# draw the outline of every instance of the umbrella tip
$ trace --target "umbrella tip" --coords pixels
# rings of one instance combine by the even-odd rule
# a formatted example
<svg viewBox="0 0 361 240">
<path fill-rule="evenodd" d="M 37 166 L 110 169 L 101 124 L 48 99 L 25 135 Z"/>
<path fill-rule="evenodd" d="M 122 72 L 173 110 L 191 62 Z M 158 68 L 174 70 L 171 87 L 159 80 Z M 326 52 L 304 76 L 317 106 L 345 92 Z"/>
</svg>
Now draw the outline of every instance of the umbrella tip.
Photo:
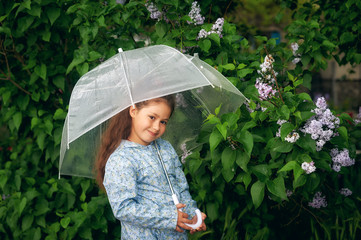
<svg viewBox="0 0 361 240">
<path fill-rule="evenodd" d="M 122 48 L 118 48 L 118 53 L 124 52 L 123 51 L 123 49 Z"/>
</svg>

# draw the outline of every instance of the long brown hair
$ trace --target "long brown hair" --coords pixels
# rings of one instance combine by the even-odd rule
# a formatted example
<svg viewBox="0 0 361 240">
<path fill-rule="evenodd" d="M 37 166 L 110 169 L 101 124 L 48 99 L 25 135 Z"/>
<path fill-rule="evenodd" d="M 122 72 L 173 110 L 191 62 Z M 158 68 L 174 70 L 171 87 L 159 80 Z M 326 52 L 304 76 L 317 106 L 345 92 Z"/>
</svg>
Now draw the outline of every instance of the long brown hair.
<svg viewBox="0 0 361 240">
<path fill-rule="evenodd" d="M 106 131 L 103 133 L 100 147 L 96 159 L 95 168 L 96 176 L 96 180 L 99 186 L 103 190 L 105 190 L 103 184 L 106 163 L 111 154 L 113 153 L 120 144 L 123 139 L 127 139 L 130 135 L 132 123 L 132 119 L 129 113 L 130 106 L 110 119 Z M 162 97 L 145 101 L 135 104 L 139 110 L 147 105 L 151 102 L 165 101 L 171 109 L 171 113 L 173 112 L 175 105 L 175 101 L 173 95 L 170 95 Z"/>
</svg>

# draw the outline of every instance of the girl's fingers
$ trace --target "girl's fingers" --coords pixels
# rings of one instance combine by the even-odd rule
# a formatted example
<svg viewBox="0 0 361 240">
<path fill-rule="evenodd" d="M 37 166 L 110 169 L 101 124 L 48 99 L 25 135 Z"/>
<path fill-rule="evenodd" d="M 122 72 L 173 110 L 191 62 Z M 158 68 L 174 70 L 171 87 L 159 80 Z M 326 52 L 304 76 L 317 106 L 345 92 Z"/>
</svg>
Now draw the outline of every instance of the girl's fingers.
<svg viewBox="0 0 361 240">
<path fill-rule="evenodd" d="M 178 209 L 183 208 L 187 205 L 180 203 L 176 205 L 177 210 Z"/>
<path fill-rule="evenodd" d="M 176 231 L 181 232 L 179 233 L 185 232 L 178 226 L 176 226 Z"/>
</svg>

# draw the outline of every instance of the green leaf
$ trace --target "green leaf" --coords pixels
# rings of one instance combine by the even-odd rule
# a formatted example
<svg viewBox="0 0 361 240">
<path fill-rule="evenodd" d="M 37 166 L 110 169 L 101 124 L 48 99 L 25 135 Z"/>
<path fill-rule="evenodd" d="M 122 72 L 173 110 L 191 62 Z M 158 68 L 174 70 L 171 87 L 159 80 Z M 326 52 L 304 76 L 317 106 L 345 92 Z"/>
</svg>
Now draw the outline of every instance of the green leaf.
<svg viewBox="0 0 361 240">
<path fill-rule="evenodd" d="M 243 182 L 245 186 L 246 190 L 247 189 L 252 180 L 252 178 L 250 174 L 243 172 L 238 175 L 236 180 L 234 181 L 239 182 Z"/>
<path fill-rule="evenodd" d="M 159 38 L 163 38 L 164 36 L 167 32 L 167 27 L 166 23 L 162 22 L 164 21 L 160 21 L 156 23 L 155 28 L 157 34 Z"/>
<path fill-rule="evenodd" d="M 13 116 L 13 121 L 15 126 L 18 131 L 20 126 L 21 125 L 22 119 L 22 113 L 20 112 L 16 112 Z"/>
<path fill-rule="evenodd" d="M 227 169 L 231 169 L 235 166 L 234 165 L 236 158 L 237 152 L 233 150 L 229 147 L 228 147 L 224 149 L 221 156 L 221 160 L 223 168 Z"/>
<path fill-rule="evenodd" d="M 231 181 L 233 178 L 235 174 L 235 170 L 233 169 L 227 169 L 223 168 L 222 170 L 222 174 L 224 178 L 227 183 Z"/>
<path fill-rule="evenodd" d="M 242 69 L 238 71 L 237 70 L 237 75 L 239 78 L 243 78 L 247 76 L 249 74 L 253 73 L 254 71 L 254 69 L 247 68 L 243 68 L 245 69 Z"/>
<path fill-rule="evenodd" d="M 199 41 L 199 47 L 200 47 L 202 51 L 207 52 L 208 52 L 211 46 L 211 41 L 208 39 L 203 39 Z"/>
<path fill-rule="evenodd" d="M 34 21 L 34 17 L 29 15 L 24 17 L 23 17 L 18 20 L 18 31 L 21 33 L 25 32 L 30 26 L 33 22 Z"/>
<path fill-rule="evenodd" d="M 227 137 L 227 128 L 226 126 L 228 125 L 226 121 L 225 123 L 221 124 L 217 124 L 216 126 L 219 131 L 222 135 L 225 141 Z"/>
<path fill-rule="evenodd" d="M 331 42 L 329 40 L 325 40 L 322 42 L 322 46 L 323 45 L 326 47 L 331 49 L 331 50 L 337 46 L 335 45 Z"/>
<path fill-rule="evenodd" d="M 284 182 L 284 178 L 280 176 L 272 180 L 267 181 L 267 188 L 270 192 L 276 196 L 282 198 L 280 199 L 286 200 L 287 198 L 285 186 Z"/>
<path fill-rule="evenodd" d="M 282 115 L 284 119 L 287 120 L 288 120 L 290 115 L 290 111 L 288 107 L 286 106 L 288 105 L 282 105 L 282 107 L 276 112 L 280 113 L 281 117 Z"/>
<path fill-rule="evenodd" d="M 202 160 L 200 159 L 193 159 L 193 158 L 189 160 L 188 163 L 189 169 L 192 174 L 193 174 L 198 170 L 202 163 Z"/>
<path fill-rule="evenodd" d="M 90 62 L 101 58 L 103 56 L 98 52 L 94 51 L 90 51 L 88 54 L 88 59 L 86 59 Z"/>
<path fill-rule="evenodd" d="M 290 152 L 293 148 L 293 144 L 288 142 L 284 142 L 282 141 L 278 138 L 276 138 L 271 144 L 271 150 L 275 152 L 285 153 Z"/>
<path fill-rule="evenodd" d="M 260 206 L 264 198 L 264 193 L 265 183 L 258 181 L 254 183 L 251 188 L 251 195 L 253 203 L 256 209 Z"/>
<path fill-rule="evenodd" d="M 210 221 L 212 222 L 219 218 L 218 211 L 219 213 L 219 204 L 216 202 L 209 202 L 206 204 L 206 208 L 207 212 L 206 214 Z"/>
<path fill-rule="evenodd" d="M 315 153 L 316 151 L 316 144 L 315 140 L 313 140 L 309 134 L 304 135 L 306 136 L 300 136 L 300 137 L 296 143 L 299 146 L 305 150 L 309 152 Z"/>
<path fill-rule="evenodd" d="M 229 63 L 225 65 L 221 65 L 221 67 L 227 70 L 234 70 L 235 69 L 235 65 L 230 63 Z"/>
<path fill-rule="evenodd" d="M 60 109 L 60 108 L 56 110 L 53 117 L 54 120 L 61 120 L 65 119 L 67 113 L 62 110 L 64 109 Z"/>
<path fill-rule="evenodd" d="M 222 141 L 223 137 L 222 135 L 217 128 L 215 128 L 212 132 L 209 138 L 210 149 L 212 153 L 214 150 L 219 144 Z"/>
<path fill-rule="evenodd" d="M 304 100 L 306 100 L 310 102 L 313 102 L 312 99 L 309 94 L 305 93 L 301 93 L 297 95 L 299 99 Z"/>
<path fill-rule="evenodd" d="M 7 104 L 11 96 L 11 92 L 10 91 L 6 91 L 6 92 L 2 94 L 2 100 L 4 103 L 4 105 L 8 105 Z"/>
<path fill-rule="evenodd" d="M 36 66 L 34 70 L 37 75 L 39 76 L 44 80 L 46 80 L 47 70 L 47 68 L 45 64 L 43 62 L 40 66 Z"/>
<path fill-rule="evenodd" d="M 40 132 L 36 139 L 36 141 L 40 149 L 40 150 L 44 150 L 45 146 L 45 139 L 46 135 L 45 132 Z"/>
<path fill-rule="evenodd" d="M 82 63 L 86 60 L 85 59 L 82 55 L 77 54 L 70 64 L 69 65 L 67 69 L 66 74 L 68 74 L 73 68 L 81 63 Z"/>
<path fill-rule="evenodd" d="M 312 58 L 308 55 L 304 55 L 301 57 L 301 61 L 304 67 L 307 67 L 311 59 Z"/>
<path fill-rule="evenodd" d="M 290 132 L 291 133 L 295 128 L 296 127 L 292 124 L 288 122 L 287 122 L 283 124 L 282 123 L 281 130 L 281 139 L 284 140 Z"/>
<path fill-rule="evenodd" d="M 24 196 L 20 202 L 18 209 L 19 213 L 19 215 L 21 215 L 26 205 L 27 201 L 27 200 Z"/>
<path fill-rule="evenodd" d="M 252 151 L 253 147 L 253 138 L 252 134 L 248 131 L 241 131 L 238 137 L 238 140 L 244 147 L 245 152 L 249 155 L 247 156 L 251 156 Z"/>
<path fill-rule="evenodd" d="M 60 8 L 48 7 L 46 8 L 45 9 L 46 13 L 50 21 L 51 25 L 53 25 L 53 23 L 57 20 L 60 15 L 61 11 Z"/>
<path fill-rule="evenodd" d="M 34 218 L 34 216 L 30 214 L 26 215 L 25 215 L 22 220 L 22 228 L 21 226 L 22 231 L 24 231 L 28 230 L 31 226 L 33 222 Z"/>
<path fill-rule="evenodd" d="M 213 33 L 209 35 L 208 38 L 212 40 L 219 46 L 220 46 L 220 38 L 218 34 L 217 33 Z"/>
<path fill-rule="evenodd" d="M 61 226 L 65 229 L 67 228 L 71 220 L 69 217 L 64 217 L 66 218 L 62 218 L 60 221 Z"/>
<path fill-rule="evenodd" d="M 250 160 L 250 156 L 246 153 L 243 151 L 238 150 L 236 156 L 236 162 L 237 164 L 243 171 L 248 172 L 247 164 L 248 164 Z"/>
<path fill-rule="evenodd" d="M 238 65 L 237 69 L 240 70 L 247 66 L 248 65 L 242 63 Z"/>
<path fill-rule="evenodd" d="M 340 134 L 345 140 L 347 143 L 348 139 L 348 132 L 346 128 L 347 127 L 342 126 L 337 129 L 337 130 Z"/>
<path fill-rule="evenodd" d="M 293 75 L 287 71 L 288 76 L 289 80 L 291 80 L 293 83 L 295 80 L 295 79 Z"/>
<path fill-rule="evenodd" d="M 279 168 L 278 172 L 282 172 L 287 171 L 294 170 L 296 165 L 297 165 L 299 164 L 295 161 L 291 161 L 287 163 L 286 162 L 286 166 L 285 164 L 280 170 Z"/>
</svg>

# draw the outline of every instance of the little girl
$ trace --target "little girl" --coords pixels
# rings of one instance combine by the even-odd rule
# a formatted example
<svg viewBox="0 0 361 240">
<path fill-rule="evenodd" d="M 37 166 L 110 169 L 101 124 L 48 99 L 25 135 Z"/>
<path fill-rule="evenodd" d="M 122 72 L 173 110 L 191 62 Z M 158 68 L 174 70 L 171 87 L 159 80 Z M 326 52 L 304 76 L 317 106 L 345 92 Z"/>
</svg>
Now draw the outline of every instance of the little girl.
<svg viewBox="0 0 361 240">
<path fill-rule="evenodd" d="M 206 230 L 205 222 L 195 231 L 184 223 L 196 223 L 196 216 L 191 220 L 187 217 L 195 214 L 196 202 L 192 200 L 188 190 L 188 185 L 184 174 L 182 170 L 182 166 L 174 149 L 170 143 L 160 138 L 164 133 L 168 121 L 174 109 L 174 100 L 172 96 L 168 96 L 150 100 L 136 104 L 134 108 L 130 107 L 112 118 L 106 131 L 103 136 L 101 146 L 98 154 L 96 166 L 97 172 L 97 181 L 100 186 L 105 189 L 115 217 L 121 221 L 121 231 L 122 239 L 187 239 L 187 234 L 182 229 L 189 230 L 191 234 L 197 231 Z M 157 145 L 165 165 L 174 189 L 181 203 L 174 207 L 169 186 L 159 161 L 155 144 Z M 203 220 L 207 217 L 202 213 Z"/>
</svg>

